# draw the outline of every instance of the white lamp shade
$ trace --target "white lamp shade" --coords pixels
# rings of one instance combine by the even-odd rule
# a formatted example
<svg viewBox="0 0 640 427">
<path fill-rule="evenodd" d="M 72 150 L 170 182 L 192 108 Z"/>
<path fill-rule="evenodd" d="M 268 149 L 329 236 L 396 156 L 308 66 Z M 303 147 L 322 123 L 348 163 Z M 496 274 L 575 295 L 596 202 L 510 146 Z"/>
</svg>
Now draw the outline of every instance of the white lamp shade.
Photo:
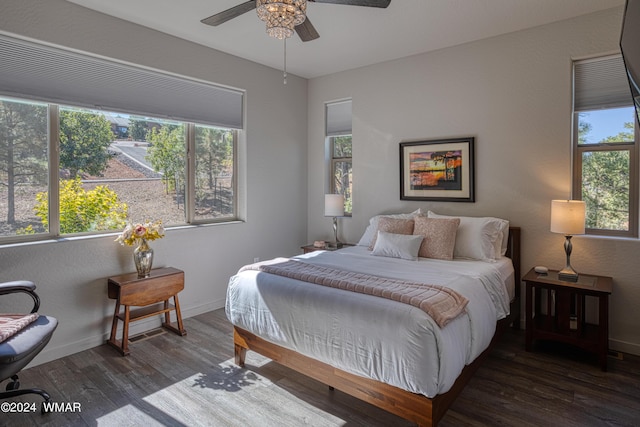
<svg viewBox="0 0 640 427">
<path fill-rule="evenodd" d="M 325 216 L 332 217 L 344 216 L 344 196 L 337 194 L 325 194 Z"/>
<path fill-rule="evenodd" d="M 551 232 L 564 234 L 565 235 L 570 235 L 585 234 L 585 218 L 586 206 L 584 201 L 574 200 L 552 200 L 551 209 Z"/>
</svg>

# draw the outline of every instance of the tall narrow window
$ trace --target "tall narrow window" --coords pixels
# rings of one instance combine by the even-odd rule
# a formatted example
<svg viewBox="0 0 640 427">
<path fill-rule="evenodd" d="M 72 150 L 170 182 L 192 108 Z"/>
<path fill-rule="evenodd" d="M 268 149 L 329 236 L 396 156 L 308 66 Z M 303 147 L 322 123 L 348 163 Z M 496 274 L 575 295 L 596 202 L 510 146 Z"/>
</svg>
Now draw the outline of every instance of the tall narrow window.
<svg viewBox="0 0 640 427">
<path fill-rule="evenodd" d="M 203 126 L 196 126 L 195 193 L 195 205 L 194 220 L 198 221 L 209 220 L 220 220 L 234 218 L 235 213 L 234 183 L 235 179 L 235 150 L 237 135 L 237 131 Z"/>
<path fill-rule="evenodd" d="M 352 214 L 352 178 L 353 174 L 352 161 L 352 139 L 351 135 L 338 136 L 330 137 L 331 155 L 331 193 L 344 195 L 345 201 L 345 214 Z"/>
<path fill-rule="evenodd" d="M 587 210 L 586 227 L 588 233 L 624 236 L 638 236 L 638 152 L 637 148 L 638 130 L 630 93 L 627 83 L 623 61 L 619 55 L 574 62 L 574 173 L 573 188 L 574 198 L 585 200 Z"/>
<path fill-rule="evenodd" d="M 348 100 L 326 104 L 326 132 L 329 149 L 329 175 L 330 179 L 329 186 L 329 191 L 334 194 L 340 194 L 344 196 L 345 200 L 345 214 L 352 215 L 353 195 L 352 138 L 352 100 Z"/>
<path fill-rule="evenodd" d="M 49 174 L 48 159 L 48 106 L 44 104 L 0 98 L 0 238 L 15 235 L 48 233 L 47 221 L 42 222 L 33 214 L 37 204 L 36 197 L 39 193 L 47 191 Z"/>
</svg>

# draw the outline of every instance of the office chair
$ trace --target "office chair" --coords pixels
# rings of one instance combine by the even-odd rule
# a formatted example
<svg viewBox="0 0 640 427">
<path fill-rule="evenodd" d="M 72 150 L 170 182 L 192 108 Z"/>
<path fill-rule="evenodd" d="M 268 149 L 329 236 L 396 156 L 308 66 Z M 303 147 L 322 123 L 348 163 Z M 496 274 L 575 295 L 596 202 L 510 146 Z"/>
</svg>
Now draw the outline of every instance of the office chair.
<svg viewBox="0 0 640 427">
<path fill-rule="evenodd" d="M 17 374 L 48 344 L 58 323 L 54 317 L 40 315 L 37 319 L 6 340 L 0 343 L 0 382 L 10 379 L 4 392 L 0 392 L 0 399 L 5 399 L 27 394 L 39 394 L 47 403 L 51 400 L 50 396 L 46 391 L 37 388 L 19 389 L 20 385 L 19 379 Z M 30 281 L 20 280 L 0 283 L 0 295 L 4 295 L 16 293 L 27 293 L 33 300 L 34 304 L 31 313 L 37 313 L 41 302 L 35 291 L 36 285 Z M 42 412 L 46 411 L 43 404 Z"/>
</svg>

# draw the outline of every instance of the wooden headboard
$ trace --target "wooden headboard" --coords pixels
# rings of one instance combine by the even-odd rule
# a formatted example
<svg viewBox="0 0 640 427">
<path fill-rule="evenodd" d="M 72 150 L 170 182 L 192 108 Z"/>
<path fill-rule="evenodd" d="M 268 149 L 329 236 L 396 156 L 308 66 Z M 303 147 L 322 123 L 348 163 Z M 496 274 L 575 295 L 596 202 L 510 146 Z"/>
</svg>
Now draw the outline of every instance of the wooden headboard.
<svg viewBox="0 0 640 427">
<path fill-rule="evenodd" d="M 519 328 L 520 320 L 520 308 L 521 286 L 521 247 L 520 234 L 521 230 L 520 227 L 509 227 L 509 235 L 506 256 L 512 259 L 514 270 L 515 291 L 513 303 L 511 305 L 511 320 L 512 318 L 514 328 Z"/>
</svg>

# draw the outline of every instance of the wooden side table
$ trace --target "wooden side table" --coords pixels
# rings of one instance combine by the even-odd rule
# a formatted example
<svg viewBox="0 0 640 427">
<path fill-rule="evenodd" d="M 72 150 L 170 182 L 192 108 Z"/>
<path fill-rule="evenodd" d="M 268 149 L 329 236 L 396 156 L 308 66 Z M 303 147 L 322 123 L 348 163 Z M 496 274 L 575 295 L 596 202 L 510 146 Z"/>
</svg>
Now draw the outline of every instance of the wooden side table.
<svg viewBox="0 0 640 427">
<path fill-rule="evenodd" d="M 540 339 L 567 343 L 597 355 L 602 371 L 607 371 L 608 338 L 608 298 L 612 291 L 613 282 L 611 277 L 580 274 L 577 282 L 570 282 L 559 280 L 557 271 L 550 270 L 547 275 L 536 273 L 532 268 L 523 278 L 526 284 L 526 350 L 531 352 L 534 339 Z M 598 324 L 587 323 L 585 319 L 585 302 L 587 297 L 596 298 L 598 305 Z M 542 294 L 546 295 L 546 301 L 544 314 L 542 308 Z M 575 320 L 572 316 L 571 306 L 575 306 Z"/>
<path fill-rule="evenodd" d="M 129 327 L 130 322 L 161 314 L 165 316 L 162 326 L 182 336 L 186 335 L 179 306 L 178 293 L 184 289 L 184 271 L 175 268 L 170 267 L 166 268 L 152 269 L 149 277 L 139 279 L 137 273 L 132 273 L 108 278 L 108 298 L 116 300 L 115 310 L 112 322 L 111 334 L 107 343 L 115 348 L 124 356 L 129 355 L 128 341 Z M 116 338 L 118 320 L 123 321 L 122 341 Z M 175 310 L 177 327 L 171 322 L 171 310 Z M 130 306 L 145 307 L 131 312 Z M 172 297 L 174 301 L 173 306 L 168 302 Z M 124 313 L 120 312 L 120 307 L 124 305 Z"/>
</svg>

